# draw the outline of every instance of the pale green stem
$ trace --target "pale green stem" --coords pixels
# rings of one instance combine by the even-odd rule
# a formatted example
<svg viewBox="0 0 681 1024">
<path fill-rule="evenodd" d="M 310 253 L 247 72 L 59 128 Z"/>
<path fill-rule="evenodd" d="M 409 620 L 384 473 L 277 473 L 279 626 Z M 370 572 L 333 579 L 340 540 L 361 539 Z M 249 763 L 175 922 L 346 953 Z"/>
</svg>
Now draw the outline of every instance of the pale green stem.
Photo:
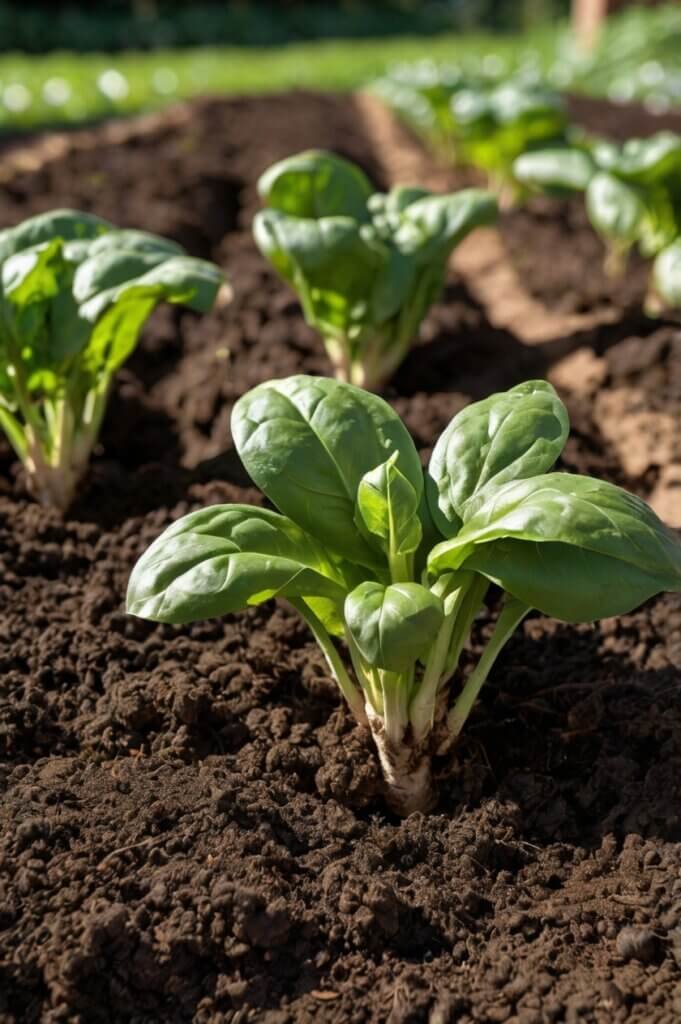
<svg viewBox="0 0 681 1024">
<path fill-rule="evenodd" d="M 0 426 L 4 431 L 14 451 L 21 462 L 25 463 L 27 456 L 27 439 L 24 427 L 9 408 L 4 405 L 0 398 Z"/>
<path fill-rule="evenodd" d="M 508 596 L 496 623 L 494 631 L 475 669 L 468 678 L 460 695 L 448 715 L 447 724 L 450 741 L 454 741 L 458 737 L 501 650 L 525 615 L 529 612 L 530 608 L 518 599 Z"/>
<path fill-rule="evenodd" d="M 410 677 L 413 673 L 413 668 L 411 672 L 403 673 L 390 672 L 383 670 L 380 674 L 383 698 L 383 720 L 386 737 L 395 745 L 403 743 L 406 729 L 409 723 L 408 702 L 411 681 Z"/>
<path fill-rule="evenodd" d="M 107 376 L 93 389 L 88 392 L 84 405 L 81 423 L 75 435 L 72 462 L 79 476 L 83 473 L 98 439 L 109 396 L 110 378 Z"/>
<path fill-rule="evenodd" d="M 373 710 L 380 717 L 383 713 L 383 697 L 380 682 L 375 672 L 369 666 L 365 666 L 360 652 L 349 630 L 345 629 L 345 638 L 350 654 L 354 670 L 366 699 Z"/>
<path fill-rule="evenodd" d="M 403 555 L 395 555 L 389 554 L 388 558 L 391 583 L 397 583 L 408 582 L 412 580 L 413 576 L 413 554 Z"/>
<path fill-rule="evenodd" d="M 68 396 L 62 396 L 56 404 L 56 413 L 54 427 L 54 436 L 52 448 L 50 455 L 50 464 L 61 472 L 68 474 L 72 471 L 71 460 L 73 437 L 73 416 Z"/>
<path fill-rule="evenodd" d="M 324 626 L 314 613 L 301 599 L 291 598 L 290 602 L 304 619 L 308 625 L 324 655 L 332 675 L 359 724 L 367 725 L 367 721 L 362 695 L 352 681 L 332 640 Z"/>
<path fill-rule="evenodd" d="M 45 461 L 44 444 L 44 428 L 36 411 L 24 380 L 22 369 L 18 361 L 11 361 L 8 366 L 9 374 L 13 382 L 17 405 L 24 419 L 29 437 L 29 448 L 33 458 L 33 451 L 38 450 L 38 461 Z"/>
<path fill-rule="evenodd" d="M 458 665 L 462 650 L 469 636 L 474 621 L 479 611 L 489 586 L 489 581 L 483 576 L 476 574 L 457 613 L 449 649 L 444 670 L 444 680 L 448 679 L 454 672 Z"/>
<path fill-rule="evenodd" d="M 457 576 L 460 581 L 460 585 L 449 594 L 439 594 L 444 599 L 446 616 L 426 662 L 424 673 L 409 708 L 409 716 L 416 741 L 423 740 L 433 726 L 437 697 L 441 679 L 444 672 L 452 636 L 460 610 L 473 579 L 468 573 L 463 573 L 462 578 Z"/>
<path fill-rule="evenodd" d="M 606 241 L 606 253 L 604 261 L 604 269 L 607 276 L 612 279 L 617 279 L 622 277 L 626 271 L 631 243 L 618 241 Z"/>
<path fill-rule="evenodd" d="M 352 363 L 348 343 L 328 336 L 323 338 L 326 351 L 330 361 L 334 368 L 336 380 L 347 383 L 349 382 L 354 383 L 352 379 L 353 375 Z"/>
</svg>

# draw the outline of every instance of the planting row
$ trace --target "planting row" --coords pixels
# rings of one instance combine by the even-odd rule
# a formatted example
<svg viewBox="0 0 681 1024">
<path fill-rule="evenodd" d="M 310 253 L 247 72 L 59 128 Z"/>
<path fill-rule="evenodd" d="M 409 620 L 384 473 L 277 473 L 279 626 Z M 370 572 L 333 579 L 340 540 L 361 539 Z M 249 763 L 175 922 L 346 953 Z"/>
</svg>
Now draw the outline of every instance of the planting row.
<svg viewBox="0 0 681 1024">
<path fill-rule="evenodd" d="M 672 954 L 681 911 L 676 897 L 681 708 L 676 681 L 681 660 L 681 593 L 662 593 L 631 614 L 575 626 L 531 611 L 504 645 L 454 747 L 431 762 L 438 810 L 398 820 L 388 810 L 372 730 L 358 725 L 304 619 L 285 598 L 180 626 L 125 615 L 125 596 L 133 566 L 171 523 L 220 502 L 275 511 L 239 460 L 229 422 L 235 403 L 257 385 L 298 374 L 334 376 L 324 350 L 289 287 L 257 250 L 250 227 L 259 205 L 256 180 L 273 162 L 318 144 L 357 162 L 383 192 L 400 179 L 446 193 L 475 180 L 466 173 L 445 174 L 382 108 L 360 99 L 298 93 L 287 97 L 195 103 L 114 145 L 107 126 L 80 134 L 53 161 L 15 172 L 0 196 L 1 222 L 7 226 L 56 206 L 88 210 L 117 223 L 145 227 L 228 270 L 233 300 L 202 316 L 163 302 L 115 380 L 90 470 L 67 517 L 30 499 L 22 467 L 0 435 L 0 751 L 0 851 L 6 895 L 0 915 L 0 1014 L 19 1022 L 78 1017 L 107 1024 L 142 1016 L 176 1023 L 254 1016 L 271 1024 L 449 1020 L 512 1020 L 540 1024 L 542 1015 L 661 1019 L 672 1012 L 680 973 Z M 680 395 L 678 326 L 644 319 L 636 260 L 619 290 L 607 288 L 597 264 L 599 246 L 577 203 L 540 200 L 499 219 L 504 241 L 534 263 L 514 295 L 527 308 L 527 288 L 561 280 L 582 311 L 596 288 L 609 296 L 608 309 L 566 318 L 560 295 L 533 304 L 540 323 L 503 327 L 494 282 L 510 267 L 495 229 L 480 229 L 463 243 L 443 293 L 423 322 L 419 342 L 381 393 L 407 427 L 424 466 L 452 417 L 471 404 L 528 380 L 549 377 L 569 410 L 571 431 L 554 470 L 590 475 L 632 489 L 668 518 L 659 494 L 663 475 L 679 466 L 674 428 Z M 494 583 L 487 591 L 448 689 L 452 706 L 491 639 L 505 595 Z M 326 627 L 352 684 L 363 695 L 345 640 Z M 608 124 L 613 109 L 588 103 L 584 120 Z M 438 711 L 429 749 L 447 728 Z"/>
<path fill-rule="evenodd" d="M 244 505 L 214 506 L 175 522 L 142 557 L 131 577 L 127 607 L 136 616 L 179 624 L 224 614 L 280 596 L 300 612 L 321 647 L 329 669 L 358 721 L 370 727 L 378 748 L 390 805 L 401 815 L 433 806 L 432 759 L 454 745 L 502 646 L 532 608 L 570 623 L 626 613 L 661 590 L 681 591 L 681 542 L 643 502 L 610 483 L 552 470 L 568 438 L 568 414 L 550 384 L 534 380 L 466 407 L 444 431 L 424 472 L 409 433 L 388 404 L 355 384 L 381 385 L 403 359 L 428 308 L 442 287 L 448 256 L 470 230 L 495 219 L 496 205 L 491 194 L 475 189 L 440 197 L 415 187 L 376 193 L 360 169 L 327 153 L 310 151 L 271 167 L 258 184 L 266 207 L 253 224 L 257 245 L 298 293 L 308 322 L 320 330 L 339 380 L 298 376 L 261 385 L 242 397 L 233 410 L 232 432 L 242 463 L 279 512 Z M 133 351 L 144 322 L 162 299 L 205 313 L 215 302 L 225 281 L 216 266 L 185 255 L 177 245 L 144 232 L 118 229 L 92 215 L 56 210 L 0 234 L 2 270 L 0 421 L 40 500 L 67 510 L 88 464 L 103 418 L 114 373 Z M 493 634 L 451 709 L 448 686 L 490 584 L 499 585 L 507 596 Z M 353 662 L 350 675 L 335 644 L 343 639 Z"/>
<path fill-rule="evenodd" d="M 374 84 L 375 90 L 441 154 L 452 162 L 470 165 L 484 171 L 503 205 L 518 204 L 535 191 L 557 196 L 583 193 L 589 220 L 607 246 L 606 268 L 613 277 L 623 272 L 630 249 L 636 245 L 644 257 L 654 261 L 647 309 L 654 314 L 662 304 L 673 307 L 681 305 L 681 136 L 669 131 L 619 144 L 596 137 L 569 123 L 566 108 L 560 95 L 521 77 L 496 82 L 452 68 L 427 63 L 403 68 Z"/>
</svg>

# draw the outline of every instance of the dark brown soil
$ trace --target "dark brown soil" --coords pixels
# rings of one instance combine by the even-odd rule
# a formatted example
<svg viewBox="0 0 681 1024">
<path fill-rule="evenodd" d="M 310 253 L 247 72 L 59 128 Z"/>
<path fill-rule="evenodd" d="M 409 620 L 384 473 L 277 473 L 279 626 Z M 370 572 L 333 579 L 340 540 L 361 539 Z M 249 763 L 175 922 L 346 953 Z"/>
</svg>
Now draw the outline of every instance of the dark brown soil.
<svg viewBox="0 0 681 1024">
<path fill-rule="evenodd" d="M 188 128 L 159 131 L 124 147 L 77 151 L 38 172 L 24 174 L 0 195 L 1 224 L 56 205 L 75 205 L 175 237 L 197 254 L 221 259 L 231 275 L 235 302 L 203 319 L 167 309 L 154 317 L 141 347 L 120 376 L 87 486 L 67 522 L 31 503 L 7 445 L 0 445 L 0 823 L 0 1022 L 199 1022 L 447 1024 L 451 1022 L 673 1022 L 681 1012 L 681 597 L 663 596 L 632 615 L 578 628 L 532 617 L 508 645 L 470 723 L 456 763 L 443 766 L 437 812 L 399 822 L 388 814 L 378 792 L 378 767 L 366 735 L 353 725 L 305 628 L 286 607 L 272 605 L 186 628 L 157 627 L 125 616 L 122 603 L 130 567 L 169 520 L 210 501 L 258 501 L 230 445 L 229 414 L 235 397 L 260 380 L 299 371 L 327 372 L 328 366 L 291 293 L 273 277 L 249 241 L 257 176 L 272 160 L 311 145 L 328 146 L 357 160 L 378 179 L 383 165 L 349 100 L 298 94 L 274 99 L 195 104 Z M 624 311 L 614 325 L 533 349 L 493 325 L 462 282 L 453 278 L 424 326 L 422 346 L 411 355 L 387 392 L 426 454 L 451 415 L 468 401 L 533 375 L 556 374 L 577 426 L 562 463 L 651 493 L 677 449 L 638 474 L 623 459 L 614 429 L 622 413 L 597 408 L 597 396 L 639 390 L 644 411 L 677 419 L 681 395 L 678 329 Z M 484 615 L 475 630 L 474 655 L 492 618 Z"/>
<path fill-rule="evenodd" d="M 624 311 L 640 309 L 645 301 L 651 264 L 632 251 L 625 272 L 618 276 L 611 276 L 604 270 L 605 246 L 590 226 L 582 197 L 563 199 L 537 197 L 529 200 L 523 207 L 508 212 L 501 222 L 500 229 L 508 253 L 528 290 L 550 307 L 565 312 L 586 312 L 604 305 L 614 305 Z"/>
</svg>

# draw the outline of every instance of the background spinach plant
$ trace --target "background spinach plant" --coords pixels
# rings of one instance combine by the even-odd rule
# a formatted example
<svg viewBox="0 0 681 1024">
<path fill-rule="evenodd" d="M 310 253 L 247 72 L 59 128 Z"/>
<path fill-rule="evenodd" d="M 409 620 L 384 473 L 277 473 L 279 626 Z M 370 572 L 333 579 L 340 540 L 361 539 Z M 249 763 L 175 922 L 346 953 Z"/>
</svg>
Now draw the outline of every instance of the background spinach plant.
<svg viewBox="0 0 681 1024">
<path fill-rule="evenodd" d="M 477 226 L 494 222 L 497 206 L 491 194 L 472 188 L 450 195 L 434 195 L 420 188 L 396 187 L 386 194 L 376 193 L 361 169 L 328 152 L 309 151 L 276 163 L 261 177 L 258 188 L 268 208 L 258 213 L 254 221 L 255 242 L 280 275 L 293 286 L 300 299 L 307 322 L 320 332 L 338 378 L 372 389 L 386 381 L 403 360 L 415 340 L 423 317 L 442 289 L 448 258 L 457 244 Z"/>
<path fill-rule="evenodd" d="M 90 214 L 58 209 L 29 219 L 0 233 L 0 424 L 28 473 L 33 490 L 41 502 L 65 510 L 71 502 L 97 440 L 113 375 L 135 348 L 142 327 L 157 304 L 164 299 L 204 313 L 211 307 L 224 278 L 214 265 L 187 256 L 176 243 L 138 230 L 115 230 L 111 224 Z"/>
<path fill-rule="evenodd" d="M 491 90 L 479 87 L 460 90 L 450 100 L 455 135 L 462 161 L 486 172 L 490 185 L 498 194 L 502 205 L 509 206 L 523 195 L 522 186 L 514 172 L 514 162 L 523 153 L 565 141 L 567 129 L 567 117 L 563 102 L 559 94 L 541 85 L 510 79 Z"/>
<path fill-rule="evenodd" d="M 503 205 L 508 205 L 520 197 L 524 191 L 514 172 L 514 161 L 522 154 L 537 148 L 565 144 L 568 133 L 567 116 L 564 104 L 559 94 L 542 83 L 515 75 L 495 79 L 457 66 L 438 65 L 433 62 L 424 61 L 418 64 L 398 66 L 390 74 L 372 83 L 372 90 L 423 136 L 435 148 L 453 163 L 474 166 L 487 173 L 490 188 L 496 191 Z"/>
<path fill-rule="evenodd" d="M 588 218 L 607 246 L 606 268 L 615 275 L 623 271 L 630 249 L 637 244 L 644 257 L 656 257 L 681 236 L 681 136 L 671 132 L 661 132 L 647 139 L 633 139 L 621 145 L 598 140 L 582 147 L 548 149 L 524 154 L 515 161 L 514 173 L 523 184 L 554 194 L 584 192 Z M 662 258 L 661 269 L 655 271 L 653 283 L 664 299 L 672 305 L 678 304 L 673 283 L 672 268 L 676 261 Z"/>
<path fill-rule="evenodd" d="M 146 619 L 179 624 L 232 612 L 274 597 L 288 600 L 308 623 L 354 716 L 372 730 L 384 773 L 388 802 L 400 815 L 429 808 L 434 801 L 431 760 L 455 742 L 503 645 L 530 608 L 572 622 L 625 613 L 661 590 L 681 590 L 681 542 L 642 501 L 611 484 L 585 477 L 550 471 L 566 441 L 569 427 L 566 409 L 548 382 L 531 381 L 467 407 L 454 418 L 436 445 L 425 474 L 411 438 L 395 412 L 381 398 L 349 385 L 321 378 L 298 376 L 261 385 L 241 398 L 232 412 L 233 437 L 245 468 L 279 512 L 243 505 L 218 505 L 189 514 L 170 526 L 140 558 L 129 581 L 127 611 Z M 463 648 L 491 581 L 505 590 L 505 600 L 492 635 L 473 673 L 451 686 Z M 353 669 L 348 671 L 336 641 L 345 640 Z"/>
</svg>

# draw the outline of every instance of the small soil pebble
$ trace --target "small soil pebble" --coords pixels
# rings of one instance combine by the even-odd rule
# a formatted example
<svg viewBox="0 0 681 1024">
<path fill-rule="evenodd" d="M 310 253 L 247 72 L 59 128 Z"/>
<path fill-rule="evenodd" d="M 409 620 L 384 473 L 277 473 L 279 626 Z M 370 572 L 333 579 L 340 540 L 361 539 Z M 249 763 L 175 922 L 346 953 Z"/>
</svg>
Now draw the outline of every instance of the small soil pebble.
<svg viewBox="0 0 681 1024">
<path fill-rule="evenodd" d="M 657 939 L 653 932 L 645 928 L 624 927 L 617 936 L 616 945 L 617 951 L 626 961 L 636 959 L 643 963 L 650 963 L 655 959 L 658 947 Z"/>
</svg>

